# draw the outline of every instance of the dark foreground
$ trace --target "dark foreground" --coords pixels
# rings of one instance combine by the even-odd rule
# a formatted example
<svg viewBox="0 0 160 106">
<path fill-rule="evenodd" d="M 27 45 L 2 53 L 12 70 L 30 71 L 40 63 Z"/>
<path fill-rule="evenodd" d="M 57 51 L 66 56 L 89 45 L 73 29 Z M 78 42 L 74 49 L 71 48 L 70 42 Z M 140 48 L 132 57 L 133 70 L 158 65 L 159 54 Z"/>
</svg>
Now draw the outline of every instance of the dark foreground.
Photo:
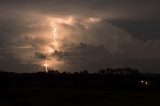
<svg viewBox="0 0 160 106">
<path fill-rule="evenodd" d="M 58 88 L 9 88 L 7 93 L 5 97 L 1 98 L 0 102 L 0 106 L 57 106 L 61 105 L 70 106 L 158 106 L 160 105 L 159 100 L 160 96 L 160 92 L 156 92 L 130 91 L 113 91 L 108 90 L 84 89 Z"/>
<path fill-rule="evenodd" d="M 145 73 L 147 74 L 138 73 L 137 71 L 129 69 L 121 69 L 113 70 L 109 69 L 107 70 L 101 70 L 97 73 L 89 73 L 85 71 L 77 73 L 60 73 L 56 71 L 51 71 L 47 73 L 43 72 L 33 73 L 16 73 L 0 72 L 0 106 L 58 106 L 62 105 L 69 106 L 160 106 L 160 100 L 159 102 L 160 94 L 160 74 L 151 74 Z"/>
</svg>

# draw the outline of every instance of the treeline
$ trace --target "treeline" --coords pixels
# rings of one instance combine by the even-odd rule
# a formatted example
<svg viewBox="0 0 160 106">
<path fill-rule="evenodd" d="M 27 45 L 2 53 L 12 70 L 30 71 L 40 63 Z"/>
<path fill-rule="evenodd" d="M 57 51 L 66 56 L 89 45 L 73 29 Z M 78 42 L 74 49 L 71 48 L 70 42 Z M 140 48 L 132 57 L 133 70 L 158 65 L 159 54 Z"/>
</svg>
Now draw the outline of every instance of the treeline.
<svg viewBox="0 0 160 106">
<path fill-rule="evenodd" d="M 160 88 L 160 75 L 158 74 L 150 74 L 146 73 L 146 74 L 139 73 L 139 71 L 135 69 L 127 68 L 120 68 L 116 69 L 108 68 L 106 69 L 102 69 L 95 73 L 90 73 L 86 70 L 79 72 L 64 72 L 60 73 L 59 71 L 51 70 L 46 73 L 47 72 L 27 73 L 22 73 L 4 72 L 0 72 L 0 86 L 1 91 L 4 91 L 9 88 L 16 87 L 22 87 L 20 88 L 27 87 L 51 87 L 62 88 L 60 87 L 67 88 L 73 88 L 80 89 L 78 88 L 89 89 L 105 89 L 124 90 L 159 90 Z"/>
</svg>

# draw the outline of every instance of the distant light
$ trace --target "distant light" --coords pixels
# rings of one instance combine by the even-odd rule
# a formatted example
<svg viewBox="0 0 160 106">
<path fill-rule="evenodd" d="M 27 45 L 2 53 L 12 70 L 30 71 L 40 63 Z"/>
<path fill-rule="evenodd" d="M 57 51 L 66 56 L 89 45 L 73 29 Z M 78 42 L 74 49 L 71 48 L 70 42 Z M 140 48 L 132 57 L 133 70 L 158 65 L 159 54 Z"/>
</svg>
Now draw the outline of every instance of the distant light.
<svg viewBox="0 0 160 106">
<path fill-rule="evenodd" d="M 145 81 L 143 80 L 139 82 L 143 83 L 141 84 L 149 85 L 148 82 L 149 81 Z"/>
<path fill-rule="evenodd" d="M 145 84 L 148 85 L 148 82 L 146 80 Z"/>
</svg>

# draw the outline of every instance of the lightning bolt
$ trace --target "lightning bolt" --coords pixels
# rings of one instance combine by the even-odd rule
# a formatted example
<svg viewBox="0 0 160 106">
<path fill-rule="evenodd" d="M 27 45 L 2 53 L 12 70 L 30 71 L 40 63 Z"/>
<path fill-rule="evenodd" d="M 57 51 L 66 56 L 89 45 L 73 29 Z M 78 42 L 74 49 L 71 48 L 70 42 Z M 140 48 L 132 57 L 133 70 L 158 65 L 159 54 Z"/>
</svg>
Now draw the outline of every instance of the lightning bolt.
<svg viewBox="0 0 160 106">
<path fill-rule="evenodd" d="M 58 47 L 57 46 L 57 38 L 58 34 L 57 33 L 57 29 L 55 24 L 52 24 L 53 29 L 52 36 L 53 43 L 52 44 L 53 48 L 49 49 L 48 53 L 49 51 L 49 55 L 50 55 L 56 51 Z M 43 66 L 45 67 L 45 71 L 48 72 L 48 65 L 49 67 L 48 63 L 48 59 L 43 60 L 45 61 Z"/>
<path fill-rule="evenodd" d="M 52 42 L 53 48 L 53 53 L 57 48 L 57 40 L 56 42 L 57 39 L 57 35 L 58 37 L 57 33 L 57 29 L 55 24 L 53 24 L 53 44 Z"/>
<path fill-rule="evenodd" d="M 48 60 L 45 60 L 44 67 L 45 67 L 45 71 L 48 72 Z"/>
</svg>

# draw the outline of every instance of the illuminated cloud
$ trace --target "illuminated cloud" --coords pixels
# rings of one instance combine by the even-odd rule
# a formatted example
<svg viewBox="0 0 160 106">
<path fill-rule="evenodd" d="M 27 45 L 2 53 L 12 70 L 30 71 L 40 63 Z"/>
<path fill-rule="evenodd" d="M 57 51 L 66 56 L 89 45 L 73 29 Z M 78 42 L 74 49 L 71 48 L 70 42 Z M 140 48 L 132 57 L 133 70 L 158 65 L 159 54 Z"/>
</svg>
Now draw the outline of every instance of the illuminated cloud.
<svg viewBox="0 0 160 106">
<path fill-rule="evenodd" d="M 132 1 L 130 0 L 123 0 L 119 1 L 109 0 L 71 0 L 67 2 L 63 0 L 14 0 L 2 0 L 0 3 L 0 43 L 0 69 L 22 72 L 30 72 L 42 70 L 45 67 L 42 67 L 43 61 L 41 60 L 50 59 L 48 62 L 50 69 L 55 69 L 67 71 L 77 71 L 87 69 L 91 71 L 95 71 L 101 68 L 109 66 L 114 67 L 127 66 L 142 69 L 142 71 L 154 71 L 155 72 L 160 69 L 158 64 L 160 61 L 160 53 L 159 22 L 160 16 L 158 15 L 159 11 L 158 0 L 152 0 L 154 1 L 146 0 L 145 2 L 137 0 Z M 55 29 L 56 27 L 56 49 L 53 40 L 53 33 L 55 33 Z"/>
</svg>

